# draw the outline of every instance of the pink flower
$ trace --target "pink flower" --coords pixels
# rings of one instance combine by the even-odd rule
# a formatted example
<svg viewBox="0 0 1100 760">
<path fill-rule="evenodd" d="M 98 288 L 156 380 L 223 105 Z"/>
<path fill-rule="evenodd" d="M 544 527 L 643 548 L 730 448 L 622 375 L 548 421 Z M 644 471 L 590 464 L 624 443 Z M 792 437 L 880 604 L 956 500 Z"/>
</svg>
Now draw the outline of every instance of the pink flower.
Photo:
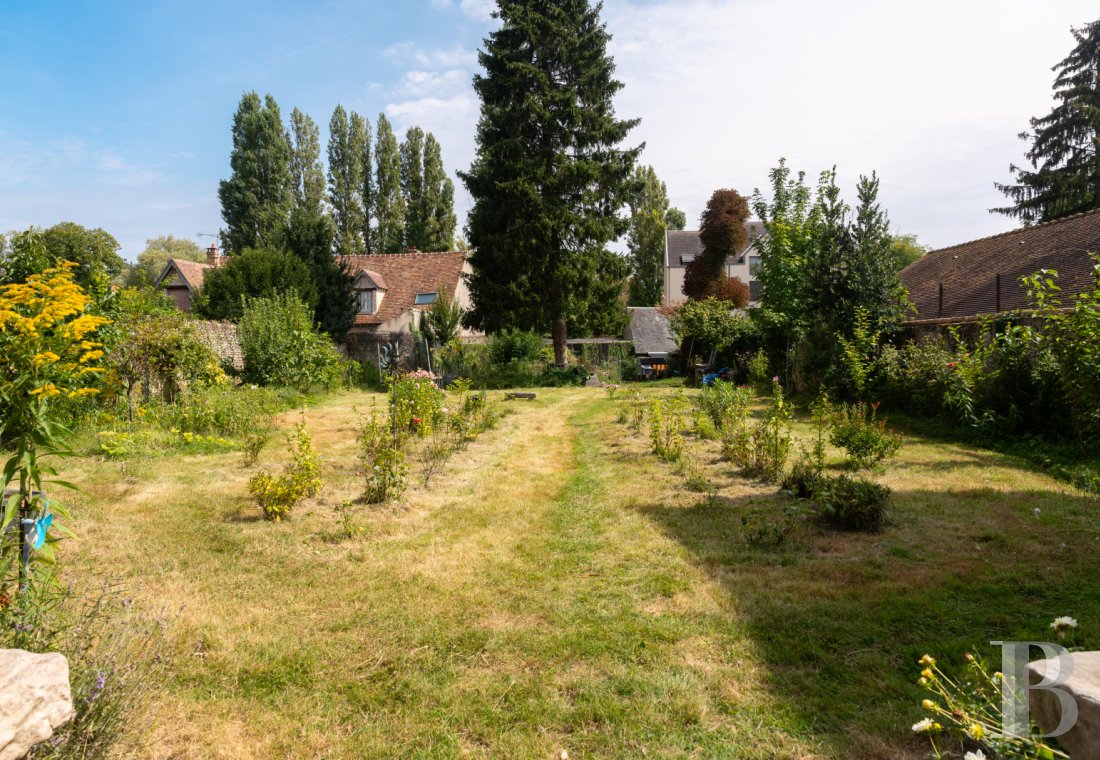
<svg viewBox="0 0 1100 760">
<path fill-rule="evenodd" d="M 779 383 L 780 381 L 780 379 L 778 375 L 777 376 L 773 376 L 772 381 L 774 383 Z"/>
</svg>

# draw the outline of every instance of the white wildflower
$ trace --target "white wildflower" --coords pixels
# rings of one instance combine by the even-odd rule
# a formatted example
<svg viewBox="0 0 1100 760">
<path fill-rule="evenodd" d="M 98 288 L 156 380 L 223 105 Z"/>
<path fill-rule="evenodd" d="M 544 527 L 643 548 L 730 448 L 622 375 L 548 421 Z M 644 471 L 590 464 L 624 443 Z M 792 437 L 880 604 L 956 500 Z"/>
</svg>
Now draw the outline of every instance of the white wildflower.
<svg viewBox="0 0 1100 760">
<path fill-rule="evenodd" d="M 980 750 L 972 752 L 967 752 L 964 756 L 963 760 L 987 760 L 986 754 Z"/>
<path fill-rule="evenodd" d="M 1049 626 L 1056 631 L 1060 632 L 1066 629 L 1078 627 L 1078 621 L 1072 617 L 1068 616 L 1063 616 L 1055 619 Z"/>
<path fill-rule="evenodd" d="M 912 726 L 912 731 L 916 733 L 923 733 L 931 730 L 934 724 L 933 720 L 930 718 L 925 718 Z"/>
</svg>

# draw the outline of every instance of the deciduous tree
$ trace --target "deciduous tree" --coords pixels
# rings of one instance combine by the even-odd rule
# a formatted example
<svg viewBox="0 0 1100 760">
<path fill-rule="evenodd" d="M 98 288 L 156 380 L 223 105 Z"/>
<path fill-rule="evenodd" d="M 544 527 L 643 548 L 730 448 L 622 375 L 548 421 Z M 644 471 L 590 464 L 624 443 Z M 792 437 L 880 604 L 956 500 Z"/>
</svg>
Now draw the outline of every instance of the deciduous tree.
<svg viewBox="0 0 1100 760">
<path fill-rule="evenodd" d="M 205 274 L 203 287 L 194 299 L 194 310 L 199 315 L 209 319 L 238 320 L 242 313 L 242 297 L 269 297 L 279 293 L 293 292 L 297 298 L 308 304 L 311 310 L 316 306 L 318 296 L 309 267 L 295 254 L 279 249 L 262 249 L 246 249 L 239 254 L 231 257 L 224 266 L 209 271 Z"/>
<path fill-rule="evenodd" d="M 328 186 L 330 203 L 335 224 L 335 248 L 338 253 L 345 256 L 360 253 L 364 247 L 363 234 L 366 218 L 362 202 L 363 180 L 363 144 L 364 126 L 354 113 L 350 119 L 342 105 L 337 105 L 330 121 L 330 135 L 328 148 L 329 166 Z"/>
<path fill-rule="evenodd" d="M 704 298 L 714 293 L 724 277 L 727 260 L 740 254 L 747 243 L 745 224 L 750 214 L 748 203 L 736 190 L 722 189 L 713 193 L 701 217 L 700 228 L 701 253 L 688 266 L 685 272 L 684 293 L 690 298 Z"/>
<path fill-rule="evenodd" d="M 275 244 L 281 235 L 294 201 L 291 165 L 292 151 L 276 100 L 268 94 L 262 103 L 256 92 L 248 92 L 242 98 L 233 121 L 233 147 L 230 159 L 232 176 L 219 185 L 219 197 L 226 226 L 222 234 L 223 243 L 229 252 L 239 252 L 247 248 Z"/>
<path fill-rule="evenodd" d="M 319 130 L 313 119 L 294 107 L 291 116 L 291 127 L 290 132 L 292 153 L 291 163 L 292 185 L 296 208 L 302 208 L 317 216 L 323 212 L 325 197 L 325 179 L 324 170 L 320 158 Z"/>
<path fill-rule="evenodd" d="M 206 261 L 206 251 L 193 241 L 168 235 L 147 240 L 145 249 L 138 254 L 136 263 L 130 268 L 126 278 L 126 284 L 133 287 L 152 285 L 164 270 L 168 261 L 172 259 L 199 262 Z"/>
<path fill-rule="evenodd" d="M 442 159 L 440 145 L 432 133 L 427 134 L 424 149 L 424 186 L 426 213 L 427 233 L 423 250 L 438 251 L 451 250 L 454 246 L 454 235 L 457 222 L 454 206 L 454 186 L 452 181 L 446 174 Z"/>
<path fill-rule="evenodd" d="M 402 188 L 402 174 L 399 144 L 391 126 L 383 113 L 379 114 L 377 126 L 376 161 L 376 174 L 374 210 L 377 221 L 377 234 L 376 243 L 377 251 L 383 253 L 398 253 L 405 249 L 404 237 L 405 233 L 406 208 Z"/>
<path fill-rule="evenodd" d="M 659 180 L 653 166 L 636 167 L 634 175 L 636 190 L 630 201 L 630 226 L 627 239 L 631 269 L 631 277 L 629 287 L 629 299 L 632 306 L 654 306 L 660 302 L 664 284 L 665 237 L 670 215 L 678 222 L 677 213 L 681 218 L 684 212 L 671 208 L 665 184 Z"/>
</svg>

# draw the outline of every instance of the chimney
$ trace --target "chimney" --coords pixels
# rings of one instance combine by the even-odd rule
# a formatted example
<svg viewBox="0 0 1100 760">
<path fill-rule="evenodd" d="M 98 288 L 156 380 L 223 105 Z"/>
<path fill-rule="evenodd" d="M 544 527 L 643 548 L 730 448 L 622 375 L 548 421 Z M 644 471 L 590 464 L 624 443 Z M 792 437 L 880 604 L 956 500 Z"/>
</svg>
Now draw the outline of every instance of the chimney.
<svg viewBox="0 0 1100 760">
<path fill-rule="evenodd" d="M 212 244 L 208 250 L 207 248 L 207 258 L 206 263 L 212 267 L 218 267 L 222 262 L 222 256 L 216 244 Z"/>
</svg>

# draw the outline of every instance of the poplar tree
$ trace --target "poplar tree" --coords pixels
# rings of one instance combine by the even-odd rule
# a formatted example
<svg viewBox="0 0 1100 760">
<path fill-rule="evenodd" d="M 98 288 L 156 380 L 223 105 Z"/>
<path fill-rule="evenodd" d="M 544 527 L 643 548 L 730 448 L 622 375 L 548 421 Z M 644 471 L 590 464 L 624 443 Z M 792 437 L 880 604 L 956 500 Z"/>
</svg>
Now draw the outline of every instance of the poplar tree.
<svg viewBox="0 0 1100 760">
<path fill-rule="evenodd" d="M 1009 166 L 1016 182 L 1007 184 L 996 183 L 996 187 L 1013 203 L 990 211 L 1018 218 L 1026 225 L 1049 221 L 1100 207 L 1100 19 L 1080 28 L 1072 28 L 1071 32 L 1078 44 L 1066 58 L 1052 68 L 1057 74 L 1054 85 L 1055 108 L 1044 117 L 1031 119 L 1031 132 L 1020 133 L 1020 138 L 1032 144 L 1025 156 L 1031 167 Z"/>
<path fill-rule="evenodd" d="M 399 144 L 391 126 L 384 113 L 380 113 L 377 124 L 376 161 L 376 176 L 374 209 L 377 222 L 376 253 L 398 253 L 404 250 L 406 208 L 402 190 L 402 176 Z"/>
<path fill-rule="evenodd" d="M 664 267 L 665 239 L 667 228 L 682 229 L 683 225 L 674 226 L 684 214 L 677 209 L 671 208 L 665 183 L 659 180 L 653 166 L 635 168 L 634 179 L 637 189 L 630 202 L 630 226 L 627 239 L 631 272 L 629 288 L 629 299 L 632 306 L 653 306 L 659 303 L 664 287 Z M 669 224 L 670 216 L 673 224 Z"/>
<path fill-rule="evenodd" d="M 426 206 L 424 166 L 424 131 L 419 127 L 412 127 L 407 130 L 405 138 L 400 147 L 402 193 L 405 201 L 406 214 L 405 220 L 404 243 L 406 247 L 413 247 L 423 250 L 430 250 L 427 239 L 429 210 Z"/>
<path fill-rule="evenodd" d="M 231 177 L 220 183 L 218 192 L 226 227 L 222 232 L 222 241 L 229 252 L 238 253 L 246 248 L 277 244 L 293 204 L 291 163 L 292 151 L 276 101 L 268 94 L 262 102 L 256 92 L 247 92 L 242 98 L 233 119 L 233 146 L 230 159 Z"/>
<path fill-rule="evenodd" d="M 606 51 L 610 36 L 599 19 L 600 5 L 592 6 L 585 0 L 497 0 L 499 28 L 488 36 L 478 59 L 485 72 L 474 77 L 474 87 L 482 102 L 475 162 L 461 176 L 475 201 L 468 223 L 474 273 L 469 283 L 474 303 L 466 323 L 492 333 L 509 327 L 551 331 L 556 363 L 564 365 L 568 324 L 606 324 L 590 312 L 622 307 L 622 302 L 591 297 L 600 275 L 620 278 L 616 284 L 621 294 L 625 272 L 615 272 L 605 255 L 605 245 L 625 232 L 626 222 L 618 216 L 631 187 L 630 176 L 640 148 L 619 148 L 637 121 L 616 119 L 613 98 L 623 85 L 614 78 L 614 63 Z"/>
<path fill-rule="evenodd" d="M 319 130 L 313 119 L 294 107 L 291 116 L 291 164 L 292 184 L 295 207 L 319 215 L 323 213 L 325 194 L 325 180 L 324 171 L 320 158 Z"/>
<path fill-rule="evenodd" d="M 375 212 L 375 191 L 371 126 L 369 120 L 353 113 L 353 122 L 359 122 L 358 130 L 360 149 L 361 180 L 360 195 L 363 211 L 362 236 L 364 253 L 377 253 L 376 231 L 372 222 Z"/>
<path fill-rule="evenodd" d="M 424 145 L 424 192 L 426 215 L 426 240 L 427 250 L 451 250 L 454 245 L 454 234 L 457 222 L 454 207 L 454 184 L 446 175 L 441 155 L 441 146 L 432 133 L 427 134 Z"/>
<path fill-rule="evenodd" d="M 330 121 L 330 135 L 328 147 L 329 171 L 328 181 L 329 197 L 335 229 L 334 246 L 339 255 L 355 255 L 363 250 L 362 232 L 364 221 L 364 212 L 361 196 L 362 174 L 362 127 L 354 118 L 350 118 L 342 105 L 337 105 Z"/>
</svg>

